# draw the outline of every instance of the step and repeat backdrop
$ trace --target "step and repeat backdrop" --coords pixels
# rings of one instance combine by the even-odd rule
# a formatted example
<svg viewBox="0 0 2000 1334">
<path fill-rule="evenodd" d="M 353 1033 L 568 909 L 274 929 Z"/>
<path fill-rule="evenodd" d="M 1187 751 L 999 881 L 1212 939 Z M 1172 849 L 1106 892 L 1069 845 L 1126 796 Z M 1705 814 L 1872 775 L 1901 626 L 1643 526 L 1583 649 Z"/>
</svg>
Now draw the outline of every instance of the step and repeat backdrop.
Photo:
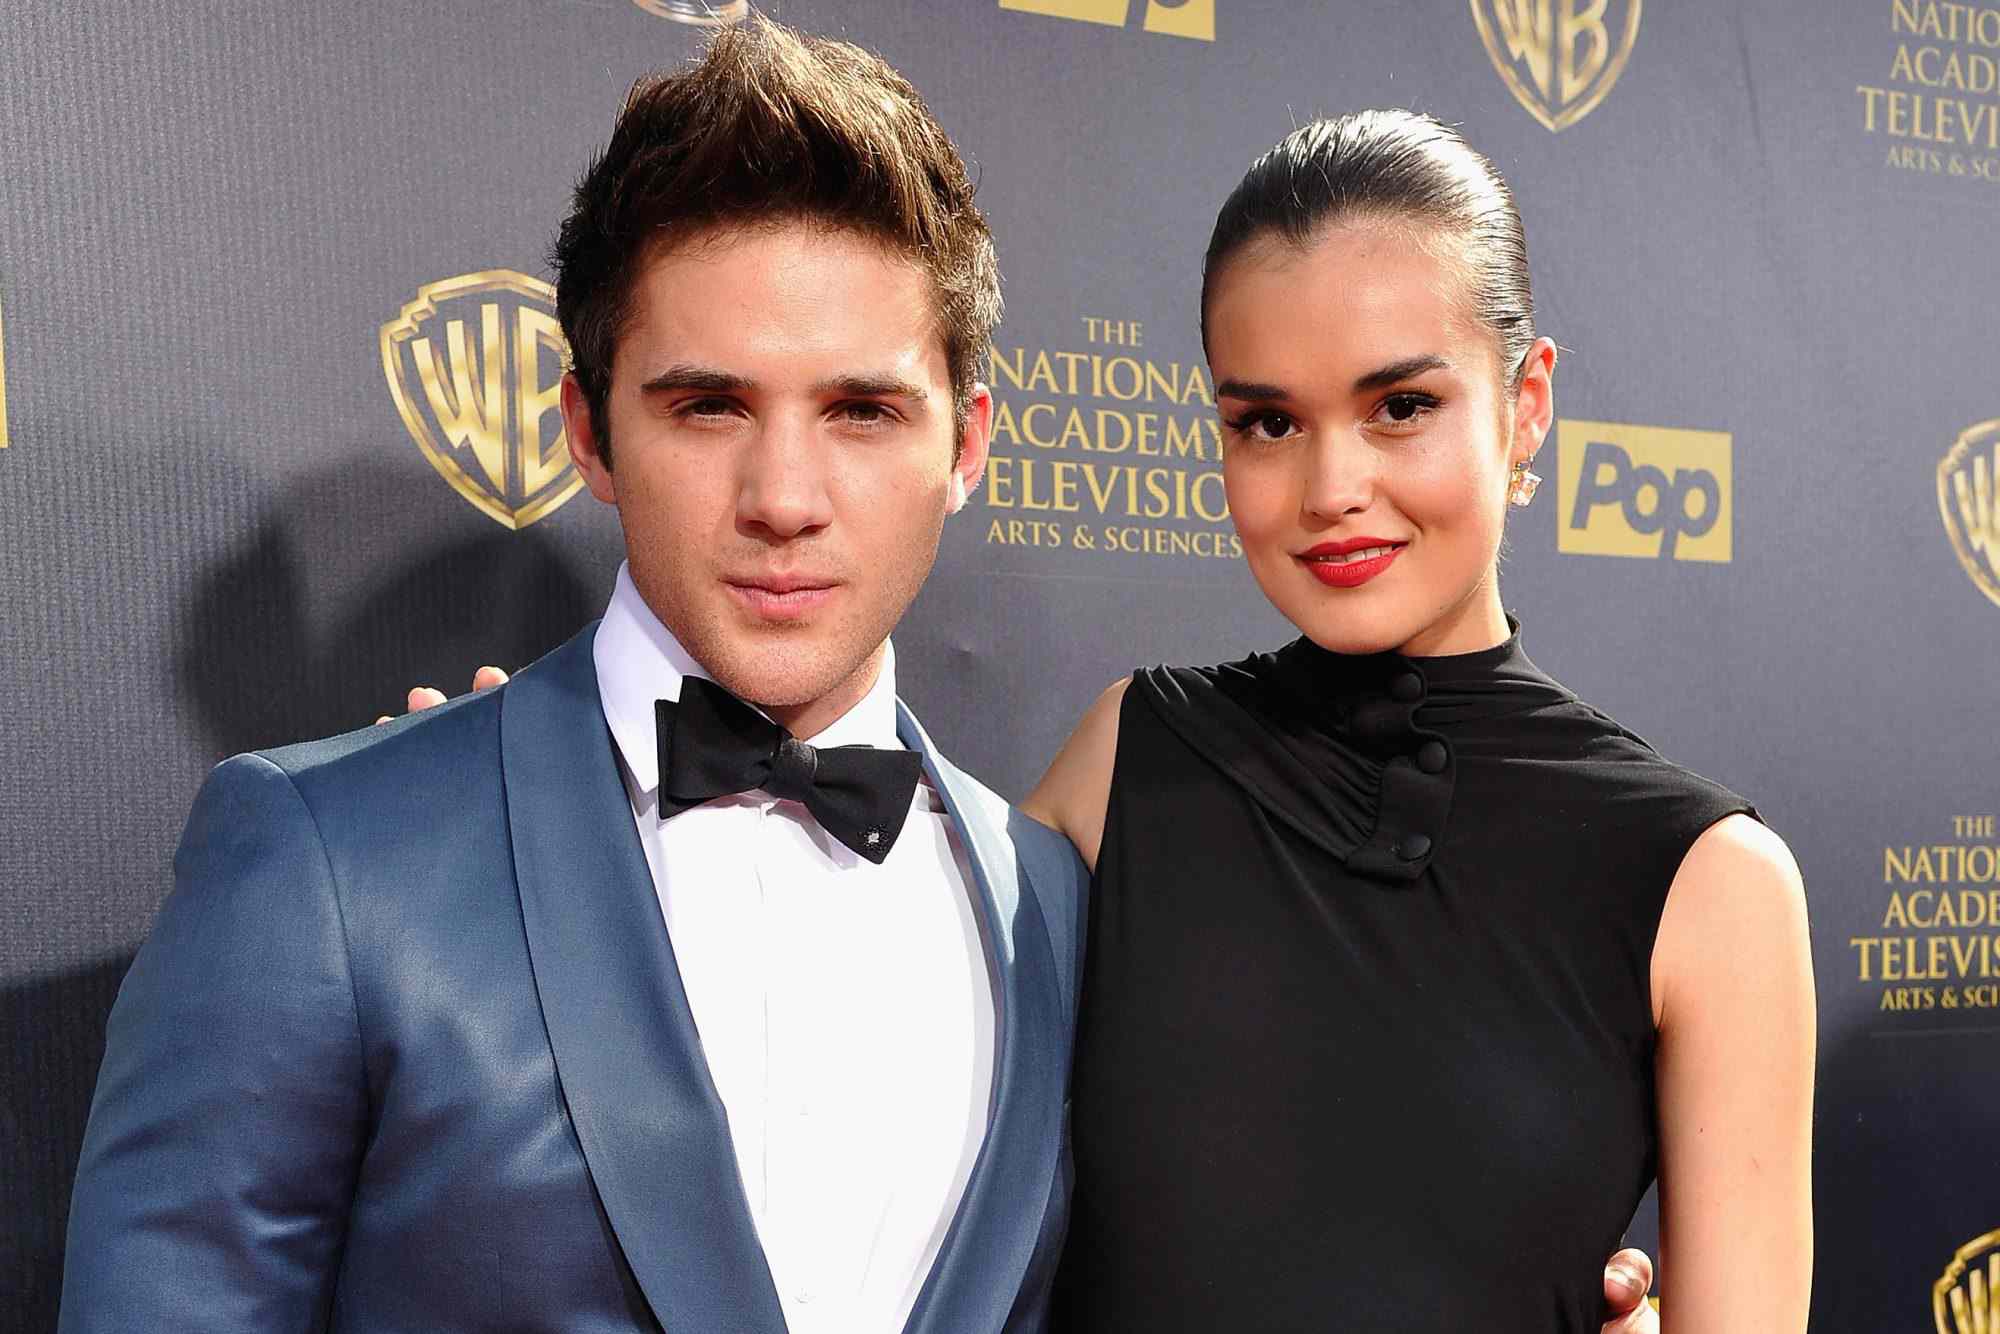
<svg viewBox="0 0 2000 1334">
<path fill-rule="evenodd" d="M 785 0 L 776 17 L 877 48 L 915 80 L 973 161 L 1001 248 L 1009 305 L 991 369 L 999 410 L 990 480 L 949 528 L 938 569 L 897 639 L 905 693 L 954 756 L 1009 795 L 1023 792 L 1086 701 L 1136 664 L 1229 658 L 1288 638 L 1247 574 L 1222 498 L 1217 422 L 1194 323 L 1199 261 L 1215 208 L 1253 155 L 1308 117 L 1369 106 L 1410 105 L 1458 124 L 1512 179 L 1527 222 L 1542 324 L 1563 346 L 1545 500 L 1514 518 L 1502 587 L 1537 662 L 1675 757 L 1751 795 L 1800 856 L 1810 892 L 1821 1017 L 1816 1330 L 1975 1334 L 1972 1278 L 2000 1246 L 2000 171 L 2000 7 L 1931 0 L 1149 0 Z M 164 892 L 179 824 L 206 768 L 228 753 L 364 724 L 420 681 L 460 690 L 479 661 L 522 664 L 597 614 L 621 552 L 613 513 L 580 491 L 554 406 L 563 353 L 543 257 L 568 192 L 636 75 L 683 59 L 743 6 L 687 0 L 440 0 L 388 6 L 0 0 L 0 1101 L 0 1322 L 52 1327 L 70 1180 L 114 991 Z"/>
</svg>

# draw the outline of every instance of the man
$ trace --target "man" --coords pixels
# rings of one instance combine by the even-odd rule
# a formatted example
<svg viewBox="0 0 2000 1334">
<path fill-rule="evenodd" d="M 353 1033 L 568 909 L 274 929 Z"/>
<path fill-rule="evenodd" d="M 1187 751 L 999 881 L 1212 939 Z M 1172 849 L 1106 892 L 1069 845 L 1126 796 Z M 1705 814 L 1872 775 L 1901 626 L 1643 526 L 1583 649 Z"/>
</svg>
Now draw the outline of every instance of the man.
<svg viewBox="0 0 2000 1334">
<path fill-rule="evenodd" d="M 176 860 L 176 886 L 119 996 L 78 1176 L 62 1313 L 65 1330 L 491 1329 L 936 1332 L 1039 1330 L 1068 1206 L 1061 1119 L 1081 957 L 1083 874 L 1068 845 L 951 767 L 896 700 L 889 634 L 933 565 L 941 528 L 984 469 L 992 402 L 975 374 L 1000 306 L 993 250 L 961 160 L 908 83 L 871 55 L 760 23 L 718 38 L 698 67 L 640 85 L 580 188 L 557 245 L 559 313 L 575 359 L 561 403 L 575 461 L 597 498 L 617 506 L 628 555 L 605 619 L 503 686 L 384 729 L 227 761 L 202 789 Z"/>
</svg>

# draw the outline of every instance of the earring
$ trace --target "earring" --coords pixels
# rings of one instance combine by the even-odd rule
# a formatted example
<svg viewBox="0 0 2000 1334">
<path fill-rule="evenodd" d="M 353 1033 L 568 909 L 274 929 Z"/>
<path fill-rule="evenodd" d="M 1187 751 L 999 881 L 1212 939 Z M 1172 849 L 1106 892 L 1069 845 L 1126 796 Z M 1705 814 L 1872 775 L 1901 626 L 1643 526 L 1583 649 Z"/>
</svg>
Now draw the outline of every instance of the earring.
<svg viewBox="0 0 2000 1334">
<path fill-rule="evenodd" d="M 1517 507 L 1526 507 L 1533 501 L 1542 480 L 1538 475 L 1528 470 L 1528 460 L 1522 459 L 1514 463 L 1508 498 L 1510 504 Z"/>
</svg>

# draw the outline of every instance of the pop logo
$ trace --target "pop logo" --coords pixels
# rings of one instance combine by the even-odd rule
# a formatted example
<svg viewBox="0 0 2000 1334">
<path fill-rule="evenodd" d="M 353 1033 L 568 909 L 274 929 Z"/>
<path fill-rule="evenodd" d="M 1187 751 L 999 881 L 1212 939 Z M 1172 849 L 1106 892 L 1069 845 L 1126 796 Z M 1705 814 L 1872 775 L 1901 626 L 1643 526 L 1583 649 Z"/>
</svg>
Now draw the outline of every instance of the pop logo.
<svg viewBox="0 0 2000 1334">
<path fill-rule="evenodd" d="M 1566 420 L 1558 423 L 1558 549 L 1564 553 L 1723 562 L 1732 559 L 1732 438 L 1728 433 Z"/>
<path fill-rule="evenodd" d="M 1211 42 L 1215 40 L 1215 0 L 1140 0 L 1144 8 L 1143 31 Z M 1128 26 L 1134 0 L 999 0 L 1000 9 L 1120 27 Z"/>
</svg>

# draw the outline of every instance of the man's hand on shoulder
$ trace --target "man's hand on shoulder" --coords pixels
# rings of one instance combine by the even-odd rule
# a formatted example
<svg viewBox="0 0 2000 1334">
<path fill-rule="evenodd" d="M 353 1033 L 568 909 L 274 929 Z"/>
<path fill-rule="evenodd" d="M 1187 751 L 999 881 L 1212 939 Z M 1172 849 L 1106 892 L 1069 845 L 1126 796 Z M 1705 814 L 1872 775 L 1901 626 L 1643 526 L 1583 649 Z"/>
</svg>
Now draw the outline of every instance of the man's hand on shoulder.
<svg viewBox="0 0 2000 1334">
<path fill-rule="evenodd" d="M 448 697 L 442 692 L 432 687 L 418 686 L 409 690 L 406 701 L 407 712 L 415 713 L 446 702 Z M 490 665 L 481 667 L 476 671 L 471 687 L 474 692 L 505 683 L 509 678 L 508 673 L 496 667 Z M 375 720 L 377 725 L 392 721 L 394 716 L 385 714 Z"/>
<path fill-rule="evenodd" d="M 1628 1248 L 1612 1256 L 1606 1266 L 1603 1285 L 1607 1317 L 1600 1334 L 1659 1334 L 1660 1326 L 1658 1313 L 1645 1298 L 1653 1282 L 1653 1264 L 1644 1252 Z"/>
</svg>

